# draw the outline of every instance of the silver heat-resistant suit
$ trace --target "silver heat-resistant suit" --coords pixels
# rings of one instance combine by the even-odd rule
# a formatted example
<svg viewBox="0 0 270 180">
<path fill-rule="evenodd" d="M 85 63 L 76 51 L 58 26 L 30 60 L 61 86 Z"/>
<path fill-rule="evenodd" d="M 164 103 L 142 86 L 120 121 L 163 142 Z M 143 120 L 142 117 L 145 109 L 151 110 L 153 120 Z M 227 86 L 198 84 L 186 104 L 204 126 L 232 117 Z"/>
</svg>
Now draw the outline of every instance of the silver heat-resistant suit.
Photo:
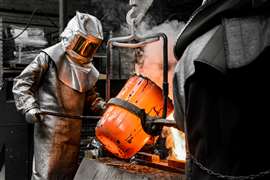
<svg viewBox="0 0 270 180">
<path fill-rule="evenodd" d="M 102 110 L 104 106 L 104 102 L 97 94 L 94 88 L 95 84 L 98 79 L 99 73 L 91 62 L 91 58 L 81 58 L 87 61 L 81 63 L 79 54 L 74 53 L 78 56 L 71 55 L 67 52 L 69 45 L 73 43 L 74 34 L 78 31 L 86 36 L 90 34 L 95 37 L 101 39 L 103 38 L 101 25 L 98 19 L 91 15 L 77 12 L 75 17 L 71 19 L 61 36 L 62 41 L 42 51 L 22 72 L 19 76 L 14 79 L 13 91 L 17 109 L 26 115 L 26 120 L 31 122 L 37 122 L 34 126 L 34 151 L 32 180 L 65 179 L 73 179 L 78 165 L 78 160 L 80 140 L 80 133 L 82 124 L 80 119 L 76 119 L 47 115 L 39 116 L 38 123 L 35 112 L 48 111 L 77 116 L 82 115 L 85 109 L 96 111 Z M 92 56 L 95 51 L 92 51 Z"/>
</svg>

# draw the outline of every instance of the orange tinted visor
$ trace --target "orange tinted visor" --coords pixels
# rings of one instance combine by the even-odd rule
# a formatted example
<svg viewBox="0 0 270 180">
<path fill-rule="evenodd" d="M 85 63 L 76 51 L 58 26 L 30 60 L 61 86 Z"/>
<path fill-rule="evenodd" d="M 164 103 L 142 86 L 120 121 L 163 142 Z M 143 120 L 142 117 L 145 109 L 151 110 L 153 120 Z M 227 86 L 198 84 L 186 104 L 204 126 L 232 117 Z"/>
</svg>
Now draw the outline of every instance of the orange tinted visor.
<svg viewBox="0 0 270 180">
<path fill-rule="evenodd" d="M 70 49 L 75 52 L 79 55 L 86 58 L 92 58 L 92 57 L 101 44 L 102 42 L 102 40 L 91 35 L 85 36 L 80 33 L 79 33 L 75 35 L 75 39 L 74 46 Z"/>
</svg>

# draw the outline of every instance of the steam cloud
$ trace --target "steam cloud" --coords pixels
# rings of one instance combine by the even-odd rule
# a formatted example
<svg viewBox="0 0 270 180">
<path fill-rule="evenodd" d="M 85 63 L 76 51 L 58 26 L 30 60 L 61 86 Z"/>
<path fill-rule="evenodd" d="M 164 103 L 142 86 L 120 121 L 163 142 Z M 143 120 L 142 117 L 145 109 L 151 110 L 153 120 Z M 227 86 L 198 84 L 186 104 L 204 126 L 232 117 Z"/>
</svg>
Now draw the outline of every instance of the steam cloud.
<svg viewBox="0 0 270 180">
<path fill-rule="evenodd" d="M 163 77 L 162 79 L 163 65 L 163 44 L 162 40 L 147 44 L 142 50 L 141 56 L 137 60 L 138 63 L 135 66 L 135 72 L 142 75 L 147 77 L 153 81 L 162 88 L 162 83 Z M 177 36 L 180 32 L 184 26 L 184 23 L 176 20 L 171 21 L 166 21 L 162 24 L 151 28 L 147 22 L 142 23 L 138 30 L 138 34 L 146 36 L 151 34 L 164 33 L 168 36 L 168 62 L 169 66 L 168 71 L 169 93 L 169 97 L 172 98 L 172 80 L 175 66 L 177 62 L 174 56 L 173 52 L 173 48 L 176 41 Z"/>
</svg>

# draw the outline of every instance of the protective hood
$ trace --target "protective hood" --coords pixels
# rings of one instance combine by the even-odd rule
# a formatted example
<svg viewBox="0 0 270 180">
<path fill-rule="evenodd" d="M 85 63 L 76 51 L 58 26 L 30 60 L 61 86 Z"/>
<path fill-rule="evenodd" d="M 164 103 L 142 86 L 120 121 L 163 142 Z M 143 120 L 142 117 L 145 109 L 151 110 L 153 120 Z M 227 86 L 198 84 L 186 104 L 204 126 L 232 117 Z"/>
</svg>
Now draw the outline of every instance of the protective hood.
<svg viewBox="0 0 270 180">
<path fill-rule="evenodd" d="M 84 13 L 76 12 L 76 15 L 71 19 L 62 33 L 60 37 L 61 37 L 62 44 L 64 49 L 68 54 L 73 61 L 79 64 L 86 64 L 90 62 L 99 46 L 101 45 L 103 38 L 102 28 L 101 23 L 97 18 L 89 14 Z"/>
<path fill-rule="evenodd" d="M 99 74 L 98 70 L 95 68 L 91 62 L 86 65 L 85 67 L 81 66 L 79 66 L 75 63 L 70 61 L 62 47 L 61 43 L 60 43 L 55 44 L 55 45 L 43 50 L 54 62 L 56 66 L 57 70 L 57 73 L 59 80 L 63 82 L 63 83 L 71 88 L 80 92 L 85 92 L 93 88 L 97 80 L 98 80 Z"/>
</svg>

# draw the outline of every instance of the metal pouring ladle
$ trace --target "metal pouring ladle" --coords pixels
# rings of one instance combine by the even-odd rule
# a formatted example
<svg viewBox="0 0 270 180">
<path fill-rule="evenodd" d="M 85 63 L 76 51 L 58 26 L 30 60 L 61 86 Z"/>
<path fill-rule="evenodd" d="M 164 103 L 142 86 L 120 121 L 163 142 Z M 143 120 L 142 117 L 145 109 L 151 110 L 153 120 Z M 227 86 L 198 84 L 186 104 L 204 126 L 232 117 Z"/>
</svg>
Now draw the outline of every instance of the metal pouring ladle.
<svg viewBox="0 0 270 180">
<path fill-rule="evenodd" d="M 161 133 L 162 126 L 176 127 L 176 123 L 174 121 L 170 121 L 166 120 L 167 113 L 168 95 L 168 41 L 167 37 L 165 33 L 159 33 L 144 37 L 137 36 L 135 30 L 136 23 L 136 19 L 130 17 L 132 13 L 129 13 L 134 11 L 134 6 L 137 4 L 133 4 L 133 8 L 128 12 L 126 18 L 130 28 L 131 32 L 130 36 L 117 37 L 109 39 L 107 43 L 107 56 L 106 79 L 106 100 L 110 103 L 110 77 L 112 70 L 112 59 L 111 55 L 113 46 L 117 47 L 126 48 L 137 48 L 142 47 L 148 43 L 158 41 L 161 37 L 163 40 L 163 97 L 163 107 L 162 118 L 143 116 L 140 117 L 144 130 L 148 133 L 153 135 L 157 135 Z M 130 110 L 130 106 L 134 109 L 140 113 L 141 109 L 137 107 L 132 107 L 135 105 L 128 103 L 130 102 L 125 102 L 121 101 L 116 104 L 132 112 L 137 115 L 135 111 Z M 111 103 L 112 105 L 116 103 Z"/>
</svg>

